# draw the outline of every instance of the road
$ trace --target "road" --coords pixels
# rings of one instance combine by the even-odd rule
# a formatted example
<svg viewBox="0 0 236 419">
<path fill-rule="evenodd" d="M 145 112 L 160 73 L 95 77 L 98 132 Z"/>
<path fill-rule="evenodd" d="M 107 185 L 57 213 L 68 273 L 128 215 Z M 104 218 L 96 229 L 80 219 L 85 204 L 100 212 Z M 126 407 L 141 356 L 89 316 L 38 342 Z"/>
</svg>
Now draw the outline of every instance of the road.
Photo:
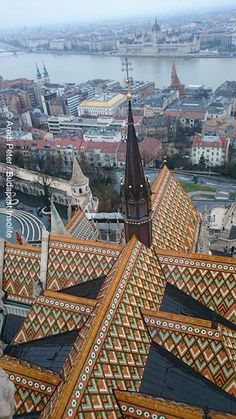
<svg viewBox="0 0 236 419">
<path fill-rule="evenodd" d="M 231 193 L 236 191 L 236 181 L 231 179 L 227 180 L 220 178 L 213 177 L 206 175 L 201 176 L 197 176 L 203 180 L 203 186 L 209 186 L 216 189 L 217 193 L 223 196 Z M 194 199 L 194 204 L 200 212 L 203 212 L 205 209 L 210 210 L 210 208 L 214 206 L 218 203 L 222 205 L 230 206 L 228 199 L 212 200 L 213 199 L 200 200 Z M 184 182 L 188 182 L 192 183 L 193 174 L 178 173 L 174 172 L 175 177 L 179 180 Z M 153 183 L 160 172 L 150 168 L 151 169 L 145 169 L 145 174 L 149 176 L 151 183 Z M 119 192 L 120 188 L 120 178 L 124 176 L 124 171 L 120 171 L 115 174 L 114 181 L 116 190 Z"/>
<path fill-rule="evenodd" d="M 209 176 L 203 175 L 205 176 L 198 176 L 198 178 L 203 180 L 203 184 L 210 187 L 215 188 L 219 193 L 220 191 L 229 193 L 236 192 L 236 179 L 235 181 L 231 179 L 227 180 L 225 180 L 221 178 L 217 178 Z M 173 172 L 176 178 L 181 181 L 193 183 L 192 182 L 193 175 L 189 174 L 179 173 Z M 155 169 L 149 169 L 145 168 L 145 174 L 149 176 L 151 183 L 153 183 L 158 175 L 160 170 L 156 171 Z M 115 173 L 114 180 L 116 189 L 119 190 L 120 186 L 120 178 L 125 176 L 124 175 L 124 171 L 120 171 Z"/>
</svg>

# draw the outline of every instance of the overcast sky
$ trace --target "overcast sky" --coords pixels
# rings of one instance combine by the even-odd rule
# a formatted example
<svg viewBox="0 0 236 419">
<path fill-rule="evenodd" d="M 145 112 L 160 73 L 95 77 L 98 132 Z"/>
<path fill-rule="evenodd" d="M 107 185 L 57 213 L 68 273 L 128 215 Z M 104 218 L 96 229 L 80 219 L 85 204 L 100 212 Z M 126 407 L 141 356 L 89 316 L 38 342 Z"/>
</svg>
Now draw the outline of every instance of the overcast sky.
<svg viewBox="0 0 236 419">
<path fill-rule="evenodd" d="M 147 16 L 151 14 L 156 15 L 165 13 L 195 10 L 201 10 L 207 7 L 213 9 L 219 7 L 228 7 L 236 5 L 235 0 L 201 0 L 193 1 L 195 0 L 0 0 L 1 20 L 1 27 L 9 27 L 16 26 L 21 27 L 24 25 L 35 25 L 47 23 L 56 23 L 82 21 L 90 21 L 102 19 L 113 19 L 117 17 L 126 17 L 137 15 Z"/>
</svg>

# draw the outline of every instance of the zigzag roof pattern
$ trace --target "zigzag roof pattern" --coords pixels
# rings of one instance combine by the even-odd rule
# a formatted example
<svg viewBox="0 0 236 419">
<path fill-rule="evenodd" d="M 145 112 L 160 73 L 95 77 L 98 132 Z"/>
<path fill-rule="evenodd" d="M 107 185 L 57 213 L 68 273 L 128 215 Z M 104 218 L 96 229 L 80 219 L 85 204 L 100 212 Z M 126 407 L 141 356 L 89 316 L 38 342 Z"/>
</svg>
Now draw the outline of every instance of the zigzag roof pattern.
<svg viewBox="0 0 236 419">
<path fill-rule="evenodd" d="M 171 401 L 153 397 L 138 393 L 131 393 L 123 391 L 115 390 L 115 395 L 120 408 L 120 412 L 124 418 L 141 418 L 162 419 L 203 419 L 203 413 L 202 409 L 182 403 L 178 403 Z M 209 412 L 212 419 L 234 419 L 235 416 L 226 413 L 222 414 L 212 410 Z"/>
<path fill-rule="evenodd" d="M 23 297 L 31 297 L 33 294 L 34 283 L 37 283 L 39 280 L 40 268 L 40 249 L 30 246 L 26 246 L 8 243 L 6 243 L 4 251 L 3 283 L 3 291 L 8 294 L 17 295 Z"/>
<path fill-rule="evenodd" d="M 107 275 L 122 250 L 122 246 L 109 243 L 85 241 L 67 238 L 63 238 L 58 236 L 51 236 L 49 243 L 47 275 L 47 281 L 46 288 L 53 291 L 58 291 L 61 289 L 70 287 L 86 281 L 88 280 L 97 278 L 103 275 Z"/>
<path fill-rule="evenodd" d="M 233 258 L 218 258 L 213 256 L 209 256 L 196 254 L 187 254 L 157 249 L 158 258 L 164 275 L 167 281 L 174 285 L 198 301 L 232 322 L 236 324 L 236 290 L 235 286 L 236 282 L 236 266 Z"/>
<path fill-rule="evenodd" d="M 202 419 L 202 410 L 197 408 L 186 405 L 164 400 L 159 398 L 156 398 L 142 394 L 138 393 L 128 393 L 130 392 L 116 390 L 115 395 L 123 418 L 147 418 L 156 419 L 160 418 L 165 419 Z"/>
<path fill-rule="evenodd" d="M 99 234 L 99 232 L 94 223 L 89 220 L 86 216 L 83 210 L 79 207 L 67 224 L 66 227 L 67 230 L 73 238 L 83 240 L 89 240 L 94 241 L 98 238 Z"/>
<path fill-rule="evenodd" d="M 50 291 L 45 291 L 43 294 L 37 297 L 32 307 L 24 321 L 14 340 L 13 344 L 27 342 L 32 340 L 39 339 L 44 337 L 66 332 L 75 329 L 81 328 L 91 314 L 96 303 L 96 301 L 64 294 Z"/>
<path fill-rule="evenodd" d="M 119 388 L 125 390 L 138 391 L 151 341 L 149 334 L 143 322 L 140 308 L 151 308 L 156 311 L 161 303 L 162 287 L 159 263 L 152 251 L 140 243 L 134 236 L 125 248 L 109 274 L 101 290 L 98 300 L 96 315 L 90 322 L 90 326 L 82 346 L 78 345 L 78 352 L 72 363 L 76 364 L 76 368 L 72 369 L 68 375 L 66 383 L 59 386 L 56 393 L 42 414 L 43 418 L 72 417 L 86 415 L 117 417 L 118 407 L 113 394 L 113 389 Z M 58 403 L 59 393 L 62 401 Z"/>
<path fill-rule="evenodd" d="M 50 399 L 60 381 L 60 377 L 56 374 L 52 372 L 35 365 L 30 364 L 24 361 L 5 355 L 0 357 L 0 367 L 8 374 L 10 379 L 16 387 L 15 400 L 15 413 L 20 414 L 28 413 L 38 411 L 42 411 Z"/>
<path fill-rule="evenodd" d="M 191 200 L 172 173 L 164 166 L 158 178 L 152 187 L 153 197 L 152 208 L 153 212 L 152 219 L 152 224 L 153 246 L 164 249 L 168 249 L 188 252 L 195 251 L 199 231 L 200 217 Z"/>
<path fill-rule="evenodd" d="M 91 230 L 91 224 L 84 214 L 78 211 L 70 221 L 67 228 L 72 235 L 81 236 L 79 240 L 51 235 L 49 245 L 47 284 L 46 288 L 55 291 L 107 274 L 121 250 L 123 246 L 90 241 L 93 234 Z M 195 249 L 198 234 L 199 222 L 199 217 L 190 199 L 166 167 L 164 167 L 153 187 L 154 196 L 153 201 L 153 244 L 159 247 L 176 250 L 191 251 Z M 8 294 L 20 297 L 31 297 L 33 293 L 33 285 L 38 283 L 40 275 L 40 249 L 34 247 L 18 245 L 7 243 L 5 247 L 4 260 L 3 290 Z M 89 238 L 86 243 L 85 239 Z M 89 224 L 88 229 L 87 220 Z"/>
<path fill-rule="evenodd" d="M 77 368 L 66 368 L 63 374 L 65 381 L 59 385 L 55 394 L 42 414 L 42 418 L 73 417 L 80 417 L 84 415 L 112 417 L 119 417 L 118 407 L 113 394 L 114 389 L 138 392 L 151 342 L 151 338 L 144 325 L 141 312 L 149 307 L 158 316 L 169 316 L 165 313 L 158 313 L 163 297 L 167 281 L 164 275 L 155 250 L 147 248 L 138 242 L 134 237 L 126 246 L 110 272 L 99 294 L 97 307 L 87 323 L 83 341 L 79 338 L 67 364 L 74 364 Z M 182 338 L 182 349 L 183 344 L 190 350 L 189 344 L 191 340 L 197 345 L 197 355 L 193 353 L 191 360 L 191 367 L 196 369 L 210 380 L 231 394 L 235 391 L 234 377 L 231 347 L 233 343 L 233 337 L 226 328 L 219 329 L 226 331 L 227 345 L 219 337 L 219 331 L 212 329 L 209 322 L 202 321 L 204 333 L 207 332 L 207 339 L 192 331 L 190 338 L 186 332 L 176 338 L 177 343 Z M 189 327 L 196 328 L 196 320 L 186 316 L 182 321 L 183 325 L 187 329 L 186 323 L 190 323 Z M 204 368 L 204 361 L 200 366 L 200 359 L 205 356 L 213 359 L 211 367 Z M 175 336 L 170 326 L 168 331 L 173 347 L 175 340 Z M 180 353 L 177 349 L 173 354 L 180 357 Z M 62 401 L 58 403 L 59 394 L 62 394 Z M 230 355 L 225 357 L 226 346 Z M 184 360 L 187 364 L 190 358 Z"/>
<path fill-rule="evenodd" d="M 161 317 L 160 310 L 167 283 L 171 283 L 232 322 L 235 307 L 229 296 L 233 294 L 232 281 L 235 265 L 233 260 L 190 254 L 195 250 L 200 219 L 191 202 L 167 168 L 164 168 L 154 186 L 153 211 L 153 225 L 154 245 L 148 249 L 134 237 L 124 246 L 58 237 L 50 237 L 49 245 L 46 288 L 45 294 L 36 298 L 31 311 L 33 318 L 29 322 L 29 330 L 33 330 L 38 320 L 34 306 L 35 302 L 41 312 L 45 304 L 51 304 L 52 311 L 55 302 L 60 303 L 60 292 L 55 292 L 102 276 L 106 276 L 90 314 L 75 339 L 73 346 L 60 372 L 61 381 L 58 381 L 55 391 L 46 404 L 41 404 L 36 410 L 41 411 L 41 418 L 49 419 L 82 417 L 101 417 L 118 418 L 121 414 L 119 401 L 113 391 L 135 392 L 139 391 L 152 340 L 142 313 L 149 312 Z M 223 363 L 224 377 L 229 373 L 229 381 L 220 378 L 211 371 L 211 380 L 230 394 L 234 386 L 231 377 L 235 359 L 233 348 L 235 340 L 232 330 L 224 326 L 219 326 L 221 339 L 218 360 Z M 204 353 L 204 346 L 201 339 L 183 332 L 177 340 L 169 326 L 167 340 L 177 342 L 175 356 L 178 357 L 178 339 L 182 340 L 186 346 L 192 339 Z M 209 334 L 206 340 L 206 347 L 215 348 L 219 347 L 218 332 L 208 322 L 203 325 Z M 25 393 L 23 388 L 22 396 L 26 401 L 21 411 L 28 412 L 34 404 L 35 394 Z M 212 288 L 210 299 L 206 294 L 207 284 L 215 281 L 217 271 L 219 275 L 219 288 L 215 292 Z M 55 333 L 67 327 L 62 314 L 64 307 L 59 314 L 63 326 L 55 324 Z M 190 321 L 190 327 L 194 326 L 195 319 L 186 316 L 178 320 L 184 326 Z M 197 275 L 189 275 L 183 266 L 196 268 Z M 174 417 L 171 401 L 168 414 L 160 413 L 167 419 Z M 229 416 L 214 411 L 214 418 L 221 419 Z M 46 319 L 47 313 L 43 312 L 42 323 L 49 324 L 50 319 Z M 71 305 L 70 296 L 65 295 L 63 303 Z M 193 355 L 191 367 L 200 368 Z M 219 291 L 222 299 L 217 310 L 217 292 Z M 157 332 L 155 337 L 164 346 L 164 339 L 160 340 L 161 333 Z M 181 407 L 181 403 L 176 403 L 176 413 Z M 221 356 L 223 352 L 223 347 L 225 351 L 225 360 Z M 157 410 L 151 413 L 154 419 L 156 414 Z M 21 380 L 19 388 L 24 387 Z M 204 283 L 206 274 L 208 283 Z M 185 274 L 185 282 L 181 279 Z M 47 333 L 41 329 L 39 333 Z M 30 300 L 31 296 L 23 298 Z M 9 362 L 14 358 L 8 357 Z"/>
<path fill-rule="evenodd" d="M 227 348 L 223 335 L 228 337 L 233 338 L 233 331 L 220 326 L 216 329 L 212 329 L 211 322 L 194 318 L 162 312 L 153 312 L 145 310 L 143 312 L 145 323 L 149 329 L 152 340 L 166 349 L 199 373 L 232 395 L 236 396 L 235 368 L 233 361 L 233 350 L 231 341 Z M 234 339 L 236 339 L 235 333 Z"/>
</svg>

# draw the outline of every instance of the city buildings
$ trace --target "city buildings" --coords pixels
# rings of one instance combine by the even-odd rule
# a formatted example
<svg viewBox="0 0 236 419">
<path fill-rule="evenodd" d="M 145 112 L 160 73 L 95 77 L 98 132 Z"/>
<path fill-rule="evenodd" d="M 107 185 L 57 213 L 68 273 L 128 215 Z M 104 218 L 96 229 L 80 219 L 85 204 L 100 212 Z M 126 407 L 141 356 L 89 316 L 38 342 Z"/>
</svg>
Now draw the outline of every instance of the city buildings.
<svg viewBox="0 0 236 419">
<path fill-rule="evenodd" d="M 4 80 L 1 76 L 0 78 L 0 88 L 3 89 L 17 88 L 20 89 L 29 89 L 33 87 L 33 80 L 30 80 L 26 78 L 21 78 L 10 80 Z"/>
<path fill-rule="evenodd" d="M 133 96 L 135 96 L 144 97 L 142 98 L 148 97 L 154 94 L 155 88 L 155 82 L 141 81 L 132 80 L 132 92 Z M 127 86 L 123 85 L 124 84 L 123 82 L 120 89 L 119 89 L 122 94 L 125 94 L 127 89 Z"/>
<path fill-rule="evenodd" d="M 102 95 L 97 95 L 89 100 L 81 102 L 78 107 L 78 116 L 92 116 L 96 117 L 103 116 L 113 116 L 118 114 L 120 108 L 125 101 L 125 96 L 121 94 L 100 94 Z"/>
<path fill-rule="evenodd" d="M 157 114 L 162 114 L 165 109 L 169 106 L 177 99 L 178 99 L 178 91 L 173 89 L 163 89 L 162 91 L 152 95 L 152 96 L 146 99 L 144 103 L 144 117 L 152 117 Z"/>
<path fill-rule="evenodd" d="M 175 118 L 180 121 L 184 128 L 198 128 L 200 129 L 202 125 L 207 118 L 207 112 L 206 105 L 203 100 L 184 99 L 180 99 L 175 101 L 166 109 L 164 113 L 166 117 Z"/>
<path fill-rule="evenodd" d="M 202 158 L 206 165 L 210 167 L 219 166 L 224 166 L 224 164 L 228 162 L 229 155 L 229 151 L 230 139 L 225 137 L 213 136 L 197 134 L 194 138 L 192 146 L 192 164 L 195 165 L 199 164 Z"/>
<path fill-rule="evenodd" d="M 219 117 L 221 118 L 214 118 L 207 120 L 204 124 L 203 129 L 203 133 L 206 135 L 215 135 L 224 136 L 232 139 L 236 139 L 236 118 L 232 117 L 226 119 L 223 117 Z"/>
<path fill-rule="evenodd" d="M 58 134 L 66 132 L 78 132 L 84 133 L 84 138 L 91 139 L 107 139 L 107 141 L 115 139 L 116 140 L 121 140 L 121 130 L 125 125 L 125 120 L 123 119 L 110 117 L 86 118 L 77 118 L 72 116 L 70 117 L 62 116 L 64 117 L 49 117 L 47 121 L 48 125 L 49 132 L 54 134 Z"/>
<path fill-rule="evenodd" d="M 231 116 L 232 108 L 232 104 L 231 99 L 223 97 L 222 96 L 218 97 L 215 96 L 212 101 L 208 104 L 207 109 L 207 118 L 210 119 L 221 117 L 228 118 Z"/>
<path fill-rule="evenodd" d="M 77 91 L 74 89 L 75 90 L 65 92 L 63 99 L 64 99 L 65 107 L 65 111 L 66 115 L 73 116 L 78 116 L 78 107 L 81 100 L 81 96 L 79 91 Z"/>
<path fill-rule="evenodd" d="M 218 87 L 214 93 L 214 94 L 217 98 L 219 96 L 230 100 L 232 105 L 232 116 L 236 116 L 236 81 L 225 81 L 222 85 Z"/>
<path fill-rule="evenodd" d="M 212 93 L 212 89 L 203 85 L 199 85 L 185 84 L 184 88 L 185 88 L 186 95 L 189 97 L 197 99 L 201 99 L 205 98 L 206 99 L 210 98 L 210 97 Z"/>
</svg>

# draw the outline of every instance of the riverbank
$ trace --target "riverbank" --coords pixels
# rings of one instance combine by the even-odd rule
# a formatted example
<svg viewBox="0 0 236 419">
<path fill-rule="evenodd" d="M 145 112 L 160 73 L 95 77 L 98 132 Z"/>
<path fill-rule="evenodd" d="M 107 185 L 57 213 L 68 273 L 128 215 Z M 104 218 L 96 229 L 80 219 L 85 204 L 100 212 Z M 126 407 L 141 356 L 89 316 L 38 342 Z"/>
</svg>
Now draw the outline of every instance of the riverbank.
<svg viewBox="0 0 236 419">
<path fill-rule="evenodd" d="M 47 54 L 60 55 L 58 56 L 65 55 L 77 55 L 88 56 L 111 57 L 121 57 L 119 58 L 127 57 L 160 58 L 164 58 L 173 59 L 173 54 L 141 54 L 133 53 L 135 54 L 130 53 L 130 52 L 126 54 L 112 51 L 108 52 L 77 51 L 75 50 L 64 51 L 52 50 L 21 50 L 25 53 Z M 175 55 L 176 59 L 180 58 L 181 59 L 188 60 L 196 58 L 236 58 L 236 53 L 232 54 L 233 53 L 223 54 L 210 54 L 201 53 L 197 54 L 189 54 Z"/>
</svg>

